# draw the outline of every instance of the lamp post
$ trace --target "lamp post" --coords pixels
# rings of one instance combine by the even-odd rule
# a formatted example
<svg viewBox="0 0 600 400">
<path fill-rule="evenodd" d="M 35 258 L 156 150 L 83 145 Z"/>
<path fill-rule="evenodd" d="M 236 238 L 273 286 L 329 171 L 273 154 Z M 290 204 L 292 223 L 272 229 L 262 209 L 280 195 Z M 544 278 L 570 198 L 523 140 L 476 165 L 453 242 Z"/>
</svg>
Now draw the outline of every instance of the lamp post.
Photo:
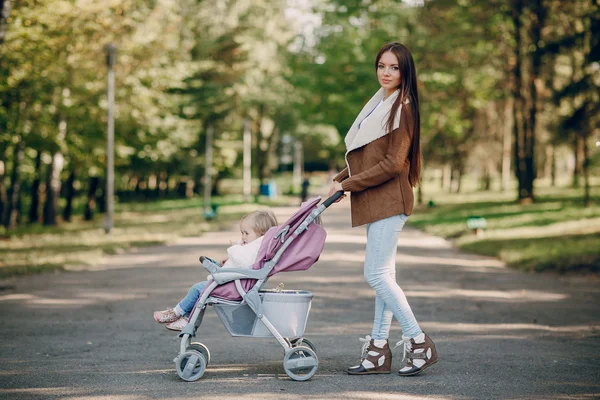
<svg viewBox="0 0 600 400">
<path fill-rule="evenodd" d="M 107 92 L 108 102 L 107 129 L 107 161 L 106 184 L 106 194 L 105 198 L 106 204 L 106 214 L 104 222 L 104 230 L 108 235 L 111 231 L 113 223 L 114 201 L 114 72 L 113 68 L 116 61 L 116 56 L 117 48 L 111 43 L 105 47 L 108 70 L 108 88 Z"/>
<path fill-rule="evenodd" d="M 304 172 L 303 151 L 303 146 L 301 141 L 297 140 L 293 144 L 294 154 L 293 179 L 293 183 L 294 187 L 300 187 L 302 183 L 302 177 Z"/>
<path fill-rule="evenodd" d="M 243 125 L 244 126 L 243 139 L 243 195 L 246 202 L 250 201 L 251 189 L 251 136 L 250 123 L 248 119 L 245 119 Z"/>
<path fill-rule="evenodd" d="M 213 125 L 211 123 L 207 129 L 206 146 L 205 167 L 204 190 L 204 217 L 209 220 L 215 217 L 215 213 L 211 206 L 211 191 L 212 187 L 211 178 L 212 156 L 213 129 Z"/>
</svg>

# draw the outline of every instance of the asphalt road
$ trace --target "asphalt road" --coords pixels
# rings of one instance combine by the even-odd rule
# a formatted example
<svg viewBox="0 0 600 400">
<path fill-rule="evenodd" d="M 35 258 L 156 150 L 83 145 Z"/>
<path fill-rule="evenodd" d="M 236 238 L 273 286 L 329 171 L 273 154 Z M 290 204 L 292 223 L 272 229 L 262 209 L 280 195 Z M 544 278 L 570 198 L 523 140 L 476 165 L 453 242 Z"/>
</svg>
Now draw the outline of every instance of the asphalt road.
<svg viewBox="0 0 600 400">
<path fill-rule="evenodd" d="M 358 338 L 370 333 L 375 294 L 363 279 L 362 266 L 365 243 L 365 228 L 350 228 L 348 204 L 342 203 L 329 209 L 323 217 L 329 238 L 320 260 L 309 271 L 279 274 L 271 278 L 269 287 L 284 282 L 286 289 L 308 289 L 315 294 L 305 335 L 317 346 L 320 363 L 319 370 L 309 382 L 292 382 L 282 369 L 283 349 L 274 339 L 232 338 L 211 308 L 207 311 L 197 339 L 209 347 L 213 358 L 202 380 L 190 383 L 178 379 L 173 361 L 179 349 L 178 336 L 153 321 L 152 311 L 175 305 L 193 283 L 206 278 L 197 260 L 199 255 L 222 257 L 229 242 L 238 238 L 235 225 L 229 232 L 217 232 L 202 237 L 182 239 L 167 246 L 150 247 L 106 258 L 101 264 L 78 271 L 44 274 L 0 282 L 0 399 L 75 399 L 98 400 L 185 399 L 456 399 L 600 399 L 600 281 L 595 277 L 566 277 L 526 274 L 504 268 L 498 260 L 458 252 L 445 240 L 410 229 L 410 220 L 399 243 L 397 280 L 405 292 L 422 327 L 436 343 L 441 361 L 419 376 L 407 378 L 396 375 L 348 376 L 344 369 L 357 363 L 361 352 Z M 295 208 L 276 208 L 279 220 L 284 221 Z M 401 339 L 400 327 L 395 322 L 390 337 L 392 343 Z M 393 370 L 400 368 L 400 347 L 394 351 Z"/>
</svg>

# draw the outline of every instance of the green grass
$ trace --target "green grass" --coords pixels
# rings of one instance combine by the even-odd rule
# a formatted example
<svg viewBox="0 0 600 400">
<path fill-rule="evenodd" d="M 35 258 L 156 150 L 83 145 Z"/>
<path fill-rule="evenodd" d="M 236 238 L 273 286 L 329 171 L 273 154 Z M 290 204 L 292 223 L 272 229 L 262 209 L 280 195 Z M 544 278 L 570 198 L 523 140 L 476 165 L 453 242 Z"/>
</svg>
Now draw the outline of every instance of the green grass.
<svg viewBox="0 0 600 400">
<path fill-rule="evenodd" d="M 560 273 L 573 272 L 600 272 L 600 233 L 587 235 L 566 235 L 558 237 L 546 237 L 542 238 L 485 240 L 464 244 L 460 247 L 466 250 L 481 254 L 496 256 L 510 264 L 526 270 L 535 271 L 555 271 Z"/>
<path fill-rule="evenodd" d="M 574 272 L 600 273 L 600 198 L 597 185 L 592 189 L 592 207 L 583 207 L 583 190 L 571 188 L 567 186 L 551 187 L 541 184 L 536 187 L 536 203 L 525 205 L 515 202 L 515 191 L 503 192 L 497 191 L 483 192 L 469 191 L 465 193 L 455 194 L 444 193 L 430 183 L 424 187 L 425 203 L 432 199 L 434 206 L 421 206 L 416 209 L 410 221 L 412 225 L 431 233 L 444 236 L 454 240 L 455 245 L 470 252 L 498 257 L 512 267 L 532 271 L 553 271 L 561 273 Z M 476 236 L 467 228 L 466 221 L 469 216 L 485 217 L 487 227 L 482 236 Z"/>
<path fill-rule="evenodd" d="M 231 223 L 258 207 L 286 204 L 291 199 L 280 196 L 277 201 L 268 201 L 261 199 L 260 204 L 252 203 L 244 203 L 242 196 L 213 197 L 213 202 L 219 205 L 217 217 L 209 222 L 203 217 L 202 201 L 198 198 L 137 203 L 117 204 L 115 210 L 114 227 L 108 236 L 102 227 L 103 215 L 97 215 L 94 221 L 85 221 L 80 217 L 75 217 L 71 223 L 62 223 L 54 227 L 47 227 L 37 224 L 21 226 L 9 232 L 0 229 L 0 278 L 39 272 L 64 269 L 69 266 L 78 265 L 94 265 L 105 255 L 118 253 L 136 247 L 166 243 L 178 237 L 201 235 L 205 232 L 226 229 L 230 229 Z"/>
</svg>

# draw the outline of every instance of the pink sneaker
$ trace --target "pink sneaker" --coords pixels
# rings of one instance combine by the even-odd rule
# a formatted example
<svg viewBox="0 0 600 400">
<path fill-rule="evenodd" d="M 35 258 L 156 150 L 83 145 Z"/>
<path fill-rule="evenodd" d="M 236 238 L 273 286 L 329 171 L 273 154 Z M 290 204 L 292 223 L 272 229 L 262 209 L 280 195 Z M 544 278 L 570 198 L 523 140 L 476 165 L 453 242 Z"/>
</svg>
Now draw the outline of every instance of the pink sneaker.
<svg viewBox="0 0 600 400">
<path fill-rule="evenodd" d="M 162 311 L 155 311 L 153 315 L 156 322 L 161 323 L 169 323 L 175 321 L 179 318 L 171 307 L 167 309 Z"/>
<path fill-rule="evenodd" d="M 183 316 L 181 317 L 175 321 L 166 325 L 167 329 L 175 331 L 179 331 L 183 330 L 188 323 L 188 319 Z"/>
</svg>

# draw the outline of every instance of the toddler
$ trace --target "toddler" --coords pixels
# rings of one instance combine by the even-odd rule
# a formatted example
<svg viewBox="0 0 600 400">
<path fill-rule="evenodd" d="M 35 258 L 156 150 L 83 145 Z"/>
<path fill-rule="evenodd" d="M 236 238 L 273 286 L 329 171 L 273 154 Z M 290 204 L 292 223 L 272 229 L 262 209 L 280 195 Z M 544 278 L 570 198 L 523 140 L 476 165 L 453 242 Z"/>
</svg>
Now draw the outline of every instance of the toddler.
<svg viewBox="0 0 600 400">
<path fill-rule="evenodd" d="M 277 221 L 275 216 L 271 211 L 261 210 L 247 214 L 240 221 L 241 240 L 227 249 L 228 258 L 223 264 L 222 268 L 248 268 L 252 266 L 256 260 L 264 234 L 272 227 L 277 226 Z M 187 295 L 173 308 L 167 308 L 166 310 L 154 312 L 154 318 L 157 323 L 168 323 L 165 328 L 176 331 L 181 331 L 187 324 L 188 317 L 193 309 L 203 290 L 213 277 L 209 277 L 209 281 L 205 281 L 197 283 L 190 288 Z"/>
</svg>

